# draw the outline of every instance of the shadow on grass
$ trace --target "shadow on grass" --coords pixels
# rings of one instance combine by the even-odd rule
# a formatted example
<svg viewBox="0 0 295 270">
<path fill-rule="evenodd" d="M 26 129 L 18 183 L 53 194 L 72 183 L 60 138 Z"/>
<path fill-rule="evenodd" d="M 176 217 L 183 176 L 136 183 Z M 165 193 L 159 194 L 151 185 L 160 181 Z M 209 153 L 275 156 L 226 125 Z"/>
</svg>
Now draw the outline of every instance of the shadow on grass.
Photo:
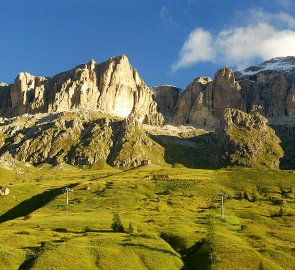
<svg viewBox="0 0 295 270">
<path fill-rule="evenodd" d="M 0 223 L 3 223 L 10 220 L 21 217 L 25 217 L 29 215 L 36 210 L 47 204 L 52 201 L 55 197 L 63 193 L 63 189 L 66 187 L 61 187 L 53 189 L 52 189 L 36 195 L 31 197 L 32 198 L 23 201 L 14 207 L 9 210 L 0 217 Z M 72 188 L 77 185 L 77 183 L 75 184 L 68 185 L 68 187 Z"/>
<path fill-rule="evenodd" d="M 41 251 L 41 247 L 26 247 L 22 249 L 26 249 L 30 250 L 31 253 L 29 254 L 27 254 L 26 258 L 23 262 L 19 267 L 18 270 L 27 270 L 31 269 L 36 258 L 40 255 Z"/>
<path fill-rule="evenodd" d="M 211 269 L 211 264 L 210 257 L 208 252 L 204 247 L 204 242 L 203 240 L 199 242 L 198 242 L 193 246 L 179 253 L 182 255 L 182 259 L 184 263 L 184 267 L 180 270 L 198 270 Z"/>
<path fill-rule="evenodd" d="M 132 247 L 143 248 L 151 251 L 160 252 L 172 255 L 173 256 L 177 256 L 176 253 L 175 251 L 175 253 L 171 251 L 163 249 L 156 248 L 148 246 L 142 244 L 128 243 L 122 243 L 124 244 L 119 244 L 125 247 Z"/>
</svg>

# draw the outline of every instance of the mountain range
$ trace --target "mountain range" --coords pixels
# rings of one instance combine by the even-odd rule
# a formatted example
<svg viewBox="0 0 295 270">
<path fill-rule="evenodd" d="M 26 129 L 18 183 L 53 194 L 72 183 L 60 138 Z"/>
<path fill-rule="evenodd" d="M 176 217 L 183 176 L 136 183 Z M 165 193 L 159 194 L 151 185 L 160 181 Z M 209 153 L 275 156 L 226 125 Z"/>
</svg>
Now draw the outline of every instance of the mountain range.
<svg viewBox="0 0 295 270">
<path fill-rule="evenodd" d="M 40 77 L 25 73 L 20 73 L 12 84 L 0 83 L 0 154 L 3 160 L 14 159 L 35 164 L 46 163 L 56 164 L 64 162 L 76 165 L 108 164 L 112 166 L 138 166 L 143 160 L 150 159 L 155 164 L 180 164 L 190 167 L 217 167 L 231 165 L 237 166 L 282 168 L 287 169 L 295 168 L 294 159 L 295 149 L 295 56 L 275 58 L 244 70 L 233 72 L 228 66 L 217 71 L 213 80 L 208 77 L 197 77 L 184 89 L 169 85 L 148 87 L 135 69 L 131 66 L 127 57 L 123 55 L 98 64 L 94 60 L 52 77 Z"/>
</svg>

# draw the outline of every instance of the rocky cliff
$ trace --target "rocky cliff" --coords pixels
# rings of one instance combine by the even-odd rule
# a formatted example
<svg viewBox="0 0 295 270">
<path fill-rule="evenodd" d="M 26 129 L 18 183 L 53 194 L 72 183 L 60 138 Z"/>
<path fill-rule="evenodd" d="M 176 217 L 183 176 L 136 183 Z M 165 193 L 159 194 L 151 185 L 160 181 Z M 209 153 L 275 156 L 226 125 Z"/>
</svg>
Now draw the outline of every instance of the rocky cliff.
<svg viewBox="0 0 295 270">
<path fill-rule="evenodd" d="M 78 109 L 91 109 L 119 117 L 127 118 L 132 112 L 140 122 L 157 125 L 161 125 L 164 120 L 163 116 L 158 113 L 157 106 L 153 91 L 145 85 L 144 81 L 140 78 L 136 70 L 132 68 L 126 56 L 118 56 L 100 64 L 91 61 L 85 65 L 81 65 L 69 71 L 57 75 L 51 78 L 45 77 L 37 77 L 27 73 L 20 73 L 12 86 L 0 85 L 0 114 L 3 116 L 16 116 L 24 114 L 61 112 Z"/>
<path fill-rule="evenodd" d="M 60 112 L 87 108 L 120 117 L 125 118 L 133 113 L 140 122 L 155 125 L 161 125 L 165 122 L 177 125 L 186 124 L 192 124 L 210 126 L 218 126 L 226 108 L 235 108 L 248 113 L 258 112 L 269 119 L 284 117 L 295 117 L 295 57 L 275 58 L 259 65 L 250 67 L 242 71 L 234 72 L 229 68 L 224 68 L 216 72 L 214 79 L 203 77 L 197 78 L 183 91 L 173 86 L 161 86 L 153 88 L 149 88 L 140 77 L 136 70 L 132 68 L 126 56 L 118 56 L 100 64 L 96 64 L 93 60 L 86 64 L 78 66 L 69 71 L 61 73 L 51 78 L 33 76 L 28 73 L 20 73 L 16 79 L 13 85 L 0 84 L 0 116 L 18 116 L 23 114 Z"/>
<path fill-rule="evenodd" d="M 252 114 L 248 114 L 236 109 L 226 109 L 219 130 L 219 136 L 221 152 L 222 164 L 227 165 L 251 167 L 264 167 L 278 169 L 280 164 L 280 159 L 283 157 L 284 153 L 280 145 L 280 140 L 276 135 L 274 130 L 268 126 L 268 122 L 266 118 L 257 113 Z"/>
<path fill-rule="evenodd" d="M 224 112 L 226 108 L 235 108 L 248 113 L 258 112 L 270 119 L 284 117 L 295 118 L 295 57 L 286 57 L 284 58 L 277 58 L 235 73 L 230 68 L 223 68 L 216 73 L 213 82 L 208 78 L 196 78 L 182 93 L 176 106 L 172 119 L 172 123 L 177 124 L 181 124 L 214 125 L 219 124 L 223 117 Z"/>
<path fill-rule="evenodd" d="M 170 123 L 173 114 L 180 95 L 181 89 L 174 86 L 168 85 L 161 85 L 163 86 L 158 86 L 153 88 L 154 94 L 155 92 L 156 101 L 158 105 L 158 111 L 164 116 L 165 120 L 166 123 Z"/>
</svg>

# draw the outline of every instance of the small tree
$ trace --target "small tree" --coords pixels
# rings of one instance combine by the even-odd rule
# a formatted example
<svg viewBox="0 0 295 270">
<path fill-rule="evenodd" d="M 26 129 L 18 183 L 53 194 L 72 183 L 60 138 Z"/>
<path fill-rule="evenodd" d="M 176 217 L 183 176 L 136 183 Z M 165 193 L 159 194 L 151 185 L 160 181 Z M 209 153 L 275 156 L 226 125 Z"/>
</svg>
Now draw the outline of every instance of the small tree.
<svg viewBox="0 0 295 270">
<path fill-rule="evenodd" d="M 129 234 L 133 234 L 134 232 L 134 228 L 131 222 L 129 224 L 129 229 L 128 227 Z"/>
<path fill-rule="evenodd" d="M 118 213 L 114 213 L 113 218 L 113 222 L 111 226 L 112 230 L 115 232 L 123 232 L 125 231 L 121 221 Z"/>
</svg>

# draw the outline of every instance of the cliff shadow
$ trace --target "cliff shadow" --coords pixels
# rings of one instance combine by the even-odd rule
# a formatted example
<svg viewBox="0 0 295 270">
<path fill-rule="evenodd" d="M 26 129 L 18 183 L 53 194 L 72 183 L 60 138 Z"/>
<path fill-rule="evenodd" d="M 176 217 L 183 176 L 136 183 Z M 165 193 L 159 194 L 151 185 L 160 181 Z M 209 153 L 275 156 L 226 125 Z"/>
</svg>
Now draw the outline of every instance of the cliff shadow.
<svg viewBox="0 0 295 270">
<path fill-rule="evenodd" d="M 188 138 L 183 138 L 175 136 L 161 135 L 150 135 L 152 139 L 160 145 L 165 148 L 165 153 L 164 158 L 167 163 L 172 164 L 181 164 L 186 167 L 190 168 L 207 169 L 216 169 L 220 168 L 220 164 L 219 159 L 220 151 L 216 136 L 214 133 L 210 133 Z"/>
<path fill-rule="evenodd" d="M 284 156 L 281 158 L 280 163 L 280 169 L 285 170 L 295 170 L 295 128 L 294 126 L 282 125 L 271 125 L 271 127 L 275 130 L 276 134 L 280 139 L 281 141 L 280 145 L 282 148 L 284 152 Z"/>
<path fill-rule="evenodd" d="M 66 187 L 65 185 L 65 187 L 61 187 L 49 190 L 39 194 L 33 196 L 29 199 L 23 201 L 14 207 L 9 210 L 0 217 L 0 223 L 3 223 L 7 221 L 12 220 L 16 218 L 28 216 L 29 215 L 38 209 L 52 201 L 53 199 L 65 192 L 62 190 Z M 72 184 L 67 186 L 72 188 L 79 184 L 75 183 L 77 184 Z"/>
</svg>

